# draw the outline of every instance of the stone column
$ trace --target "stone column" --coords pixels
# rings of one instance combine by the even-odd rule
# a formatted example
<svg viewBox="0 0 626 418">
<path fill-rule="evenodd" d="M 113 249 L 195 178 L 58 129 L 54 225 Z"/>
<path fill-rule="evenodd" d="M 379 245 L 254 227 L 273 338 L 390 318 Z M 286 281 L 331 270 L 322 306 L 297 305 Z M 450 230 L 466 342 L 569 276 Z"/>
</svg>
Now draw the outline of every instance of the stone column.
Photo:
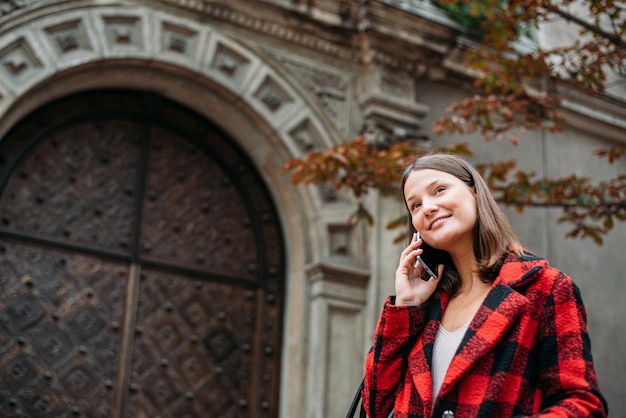
<svg viewBox="0 0 626 418">
<path fill-rule="evenodd" d="M 306 416 L 310 418 L 320 418 L 344 416 L 359 383 L 363 376 L 363 365 L 364 359 L 362 346 L 364 327 L 364 311 L 366 300 L 366 290 L 370 272 L 355 267 L 337 264 L 320 263 L 310 266 L 307 270 L 310 286 L 310 302 L 307 387 L 307 406 Z"/>
</svg>

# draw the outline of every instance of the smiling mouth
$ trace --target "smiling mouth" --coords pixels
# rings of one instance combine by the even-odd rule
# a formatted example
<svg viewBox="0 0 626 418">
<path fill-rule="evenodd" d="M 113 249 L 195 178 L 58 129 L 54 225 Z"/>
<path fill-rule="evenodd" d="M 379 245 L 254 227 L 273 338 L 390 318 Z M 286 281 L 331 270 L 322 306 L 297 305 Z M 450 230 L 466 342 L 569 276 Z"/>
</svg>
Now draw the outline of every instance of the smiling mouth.
<svg viewBox="0 0 626 418">
<path fill-rule="evenodd" d="M 433 226 L 434 226 L 444 220 L 449 218 L 450 216 L 451 215 L 443 217 L 438 218 L 429 225 L 428 229 L 431 230 L 432 230 Z"/>
</svg>

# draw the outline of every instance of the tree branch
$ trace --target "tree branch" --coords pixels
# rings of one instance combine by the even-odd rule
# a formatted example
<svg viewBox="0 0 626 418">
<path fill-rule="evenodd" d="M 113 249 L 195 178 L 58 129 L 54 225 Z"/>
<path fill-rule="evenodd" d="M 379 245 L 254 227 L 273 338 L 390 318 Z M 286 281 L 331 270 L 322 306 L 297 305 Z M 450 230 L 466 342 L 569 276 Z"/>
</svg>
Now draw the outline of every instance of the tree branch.
<svg viewBox="0 0 626 418">
<path fill-rule="evenodd" d="M 610 33 L 602 29 L 598 26 L 594 25 L 563 10 L 557 6 L 554 6 L 548 3 L 543 5 L 545 9 L 554 13 L 562 17 L 567 20 L 575 23 L 583 27 L 589 31 L 595 33 L 595 34 L 608 40 L 615 45 L 622 49 L 626 49 L 626 41 L 620 38 L 618 35 Z"/>
<path fill-rule="evenodd" d="M 622 209 L 626 209 L 626 201 L 608 202 L 596 204 L 578 204 L 562 202 L 538 202 L 522 200 L 518 200 L 495 198 L 496 201 L 503 204 L 512 206 L 521 205 L 527 207 L 546 207 L 565 208 L 579 208 L 583 209 L 590 208 L 603 208 Z"/>
</svg>

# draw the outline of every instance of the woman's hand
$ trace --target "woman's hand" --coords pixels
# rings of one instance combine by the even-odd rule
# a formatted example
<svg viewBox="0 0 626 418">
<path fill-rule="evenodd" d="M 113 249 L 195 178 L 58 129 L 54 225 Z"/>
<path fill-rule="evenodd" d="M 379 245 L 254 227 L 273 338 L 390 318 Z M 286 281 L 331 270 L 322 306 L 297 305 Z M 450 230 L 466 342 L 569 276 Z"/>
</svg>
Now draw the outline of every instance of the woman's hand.
<svg viewBox="0 0 626 418">
<path fill-rule="evenodd" d="M 438 279 L 430 278 L 427 282 L 421 279 L 423 267 L 419 263 L 415 266 L 416 257 L 421 254 L 423 250 L 418 247 L 423 243 L 421 239 L 417 240 L 417 234 L 414 234 L 413 238 L 409 246 L 402 252 L 398 268 L 396 271 L 395 280 L 396 305 L 409 305 L 418 306 L 426 302 L 435 291 L 438 281 L 442 274 L 443 270 L 443 265 L 439 265 L 437 268 Z"/>
</svg>

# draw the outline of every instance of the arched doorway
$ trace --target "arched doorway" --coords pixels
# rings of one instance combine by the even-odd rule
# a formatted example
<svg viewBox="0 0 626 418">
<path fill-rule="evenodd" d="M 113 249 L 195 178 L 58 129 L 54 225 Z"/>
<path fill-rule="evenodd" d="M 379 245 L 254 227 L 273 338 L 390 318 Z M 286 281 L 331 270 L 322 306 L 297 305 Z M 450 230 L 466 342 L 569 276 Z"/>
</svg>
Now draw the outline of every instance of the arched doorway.
<svg viewBox="0 0 626 418">
<path fill-rule="evenodd" d="M 222 131 L 195 113 L 153 94 L 111 90 L 85 93 L 59 100 L 27 116 L 0 143 L 0 416 L 111 417 L 277 417 L 284 268 L 284 254 L 279 221 L 265 186 L 245 156 Z"/>
</svg>

